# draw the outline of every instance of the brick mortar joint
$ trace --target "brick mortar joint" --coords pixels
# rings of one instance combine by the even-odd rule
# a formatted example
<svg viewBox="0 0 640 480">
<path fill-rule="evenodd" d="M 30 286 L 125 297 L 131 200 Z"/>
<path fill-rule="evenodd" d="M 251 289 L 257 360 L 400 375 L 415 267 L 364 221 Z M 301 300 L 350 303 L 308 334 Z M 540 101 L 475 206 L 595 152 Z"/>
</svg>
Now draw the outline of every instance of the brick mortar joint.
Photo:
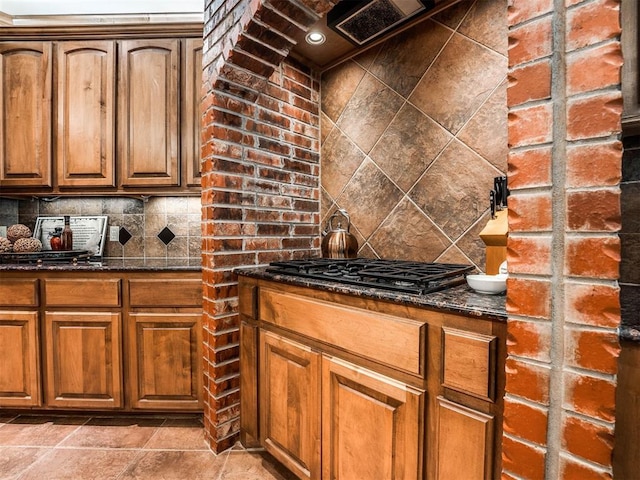
<svg viewBox="0 0 640 480">
<path fill-rule="evenodd" d="M 234 394 L 240 392 L 240 387 L 236 387 L 231 389 L 223 391 L 223 392 L 218 395 L 211 395 L 211 399 L 212 397 L 216 401 Z"/>
<path fill-rule="evenodd" d="M 517 29 L 531 24 L 544 19 L 551 18 L 553 15 L 553 10 L 548 12 L 544 12 L 539 14 L 539 15 L 528 18 L 523 21 L 516 23 L 509 23 L 509 30 Z"/>
<path fill-rule="evenodd" d="M 548 449 L 543 445 L 533 442 L 522 437 L 505 432 L 503 435 L 504 437 L 508 438 L 517 443 L 528 446 L 538 451 L 543 454 L 548 453 Z M 518 478 L 520 477 L 515 477 Z"/>
<path fill-rule="evenodd" d="M 566 450 L 562 450 L 560 453 L 560 458 L 568 459 L 576 463 L 578 463 L 592 470 L 596 470 L 600 473 L 604 475 L 611 473 L 611 470 L 604 465 L 584 459 L 584 458 L 577 455 L 571 453 Z M 602 478 L 609 478 L 608 475 Z"/>
<path fill-rule="evenodd" d="M 548 411 L 548 406 L 526 398 L 509 394 L 505 395 L 504 399 L 510 402 L 519 404 L 527 406 L 531 408 L 536 408 L 541 410 Z"/>
<path fill-rule="evenodd" d="M 554 102 L 552 98 L 545 98 L 538 100 L 528 101 L 524 103 L 512 106 L 509 107 L 509 113 L 517 113 L 525 111 L 529 109 L 538 107 L 543 106 L 548 106 L 553 108 Z M 547 142 L 550 146 L 553 142 Z M 525 145 L 529 147 L 531 145 Z"/>
</svg>

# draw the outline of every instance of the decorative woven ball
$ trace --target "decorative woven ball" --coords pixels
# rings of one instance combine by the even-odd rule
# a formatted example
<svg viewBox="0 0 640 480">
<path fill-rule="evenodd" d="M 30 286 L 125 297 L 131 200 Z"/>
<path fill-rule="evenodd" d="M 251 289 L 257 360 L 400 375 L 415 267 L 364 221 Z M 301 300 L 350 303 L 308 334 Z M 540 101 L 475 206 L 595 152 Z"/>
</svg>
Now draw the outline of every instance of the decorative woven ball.
<svg viewBox="0 0 640 480">
<path fill-rule="evenodd" d="M 35 238 L 20 238 L 14 242 L 13 247 L 13 251 L 17 253 L 21 253 L 38 252 L 42 250 L 42 245 L 41 241 Z"/>
<path fill-rule="evenodd" d="M 30 228 L 23 224 L 15 224 L 7 227 L 7 238 L 10 242 L 15 243 L 18 239 L 23 238 L 27 238 L 31 237 L 32 233 Z"/>
<path fill-rule="evenodd" d="M 4 253 L 11 252 L 13 249 L 12 243 L 6 238 L 4 237 L 0 237 L 0 253 Z"/>
</svg>

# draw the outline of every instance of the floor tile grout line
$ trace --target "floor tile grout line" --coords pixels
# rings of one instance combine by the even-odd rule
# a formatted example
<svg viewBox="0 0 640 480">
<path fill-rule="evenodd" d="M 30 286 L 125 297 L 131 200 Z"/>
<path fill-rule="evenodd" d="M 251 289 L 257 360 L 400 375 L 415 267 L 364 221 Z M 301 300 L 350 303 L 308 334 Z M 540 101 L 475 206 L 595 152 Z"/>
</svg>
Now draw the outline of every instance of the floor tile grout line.
<svg viewBox="0 0 640 480">
<path fill-rule="evenodd" d="M 212 480 L 224 480 L 230 474 L 236 474 L 239 466 L 237 457 L 230 464 L 230 454 L 247 454 L 251 456 L 260 452 L 243 449 L 236 451 L 231 449 L 216 455 L 203 440 L 201 448 L 179 448 L 182 436 L 177 434 L 174 438 L 171 434 L 157 442 L 161 445 L 170 445 L 159 448 L 149 447 L 151 441 L 159 435 L 162 427 L 166 425 L 167 430 L 171 424 L 170 418 L 165 418 L 154 427 L 153 432 L 141 446 L 129 447 L 78 445 L 64 445 L 72 435 L 78 435 L 78 430 L 90 423 L 97 417 L 93 416 L 88 417 L 78 416 L 83 421 L 56 443 L 52 445 L 5 445 L 1 447 L 23 449 L 38 449 L 42 451 L 42 455 L 32 461 L 30 465 L 23 467 L 17 476 L 12 476 L 10 480 L 18 480 L 26 478 L 30 472 L 39 472 L 43 467 L 48 468 L 47 463 L 56 463 L 55 452 L 59 452 L 65 459 L 68 454 L 63 452 L 76 452 L 77 457 L 91 456 L 91 452 L 103 452 L 99 455 L 118 453 L 125 455 L 122 468 L 111 472 L 110 479 L 115 480 L 123 480 L 133 474 L 138 472 L 146 463 L 144 459 L 147 455 L 158 455 L 162 457 L 166 454 L 175 454 L 177 459 L 182 455 L 209 455 L 213 457 L 224 457 L 218 459 L 215 471 L 210 472 Z M 42 425 L 50 425 L 57 420 L 50 419 L 42 424 L 23 424 L 27 428 Z M 272 472 L 265 472 L 265 478 L 281 478 L 279 474 L 274 477 Z M 187 445 L 193 445 L 192 437 Z M 197 429 L 203 429 L 202 424 Z M 173 449 L 171 445 L 177 445 Z"/>
<path fill-rule="evenodd" d="M 140 459 L 144 457 L 145 453 L 142 449 L 127 463 L 129 464 L 125 465 L 121 472 L 116 476 L 114 480 L 118 480 L 118 479 L 123 477 L 123 475 L 133 468 L 133 466 L 138 464 L 139 460 Z"/>
<path fill-rule="evenodd" d="M 229 461 L 229 452 L 228 450 L 222 453 L 226 455 L 218 476 L 216 480 L 224 480 L 224 477 L 228 461 Z M 212 452 L 213 456 L 214 455 L 216 454 Z"/>
<path fill-rule="evenodd" d="M 54 446 L 54 448 L 62 444 L 63 443 L 71 436 L 84 426 L 90 421 L 92 417 L 88 417 L 85 422 L 80 425 L 79 425 L 71 432 L 59 442 Z M 84 418 L 82 417 L 75 417 L 78 418 Z"/>
<path fill-rule="evenodd" d="M 27 472 L 40 462 L 44 461 L 47 457 L 51 455 L 55 451 L 55 447 L 46 447 L 48 451 L 42 455 L 35 459 L 35 461 L 30 464 L 19 473 L 14 479 L 18 480 Z M 38 447 L 41 448 L 43 447 Z"/>
</svg>

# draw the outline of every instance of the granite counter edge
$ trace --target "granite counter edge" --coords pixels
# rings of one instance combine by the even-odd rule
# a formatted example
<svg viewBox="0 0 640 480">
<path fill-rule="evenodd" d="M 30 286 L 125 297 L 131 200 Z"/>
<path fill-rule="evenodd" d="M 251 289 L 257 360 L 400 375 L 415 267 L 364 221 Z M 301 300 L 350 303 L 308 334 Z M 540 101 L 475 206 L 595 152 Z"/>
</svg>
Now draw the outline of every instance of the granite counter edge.
<svg viewBox="0 0 640 480">
<path fill-rule="evenodd" d="M 163 272 L 167 271 L 172 272 L 199 272 L 203 269 L 199 266 L 135 266 L 113 265 L 84 264 L 78 265 L 30 265 L 32 264 L 16 265 L 12 264 L 10 265 L 0 265 L 0 272 L 41 272 L 45 271 L 52 272 L 107 272 L 130 271 Z"/>
<path fill-rule="evenodd" d="M 317 288 L 331 292 L 359 296 L 379 300 L 392 302 L 408 306 L 413 306 L 465 315 L 477 318 L 504 322 L 507 318 L 504 295 L 483 295 L 473 292 L 467 285 L 462 285 L 438 292 L 421 295 L 410 294 L 341 284 L 337 282 L 325 281 L 267 272 L 261 267 L 255 268 L 240 268 L 233 270 L 236 274 L 249 277 L 311 288 Z"/>
</svg>

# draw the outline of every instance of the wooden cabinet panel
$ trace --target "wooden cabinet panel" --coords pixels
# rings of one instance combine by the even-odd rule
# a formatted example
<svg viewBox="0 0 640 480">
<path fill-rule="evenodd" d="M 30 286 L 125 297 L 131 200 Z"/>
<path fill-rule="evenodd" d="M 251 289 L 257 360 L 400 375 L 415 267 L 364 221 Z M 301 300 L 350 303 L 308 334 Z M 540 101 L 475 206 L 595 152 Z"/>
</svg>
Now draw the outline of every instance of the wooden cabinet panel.
<svg viewBox="0 0 640 480">
<path fill-rule="evenodd" d="M 423 433 L 424 392 L 369 371 L 336 359 L 322 358 L 322 462 L 323 478 L 341 480 L 362 479 L 381 480 L 386 479 L 413 480 L 422 479 L 422 457 Z M 453 476 L 448 478 L 466 478 Z"/>
<path fill-rule="evenodd" d="M 618 364 L 615 417 L 615 444 L 613 452 L 613 479 L 632 479 L 638 476 L 638 464 L 637 460 L 640 456 L 640 343 L 623 340 L 620 344 L 621 349 Z"/>
<path fill-rule="evenodd" d="M 12 279 L 10 280 L 0 280 L 0 306 L 11 306 L 15 307 L 22 306 L 38 306 L 38 279 L 30 279 L 22 280 Z"/>
<path fill-rule="evenodd" d="M 182 110 L 181 133 L 182 137 L 181 158 L 185 180 L 187 186 L 201 186 L 200 159 L 200 153 L 201 141 L 200 134 L 201 114 L 200 110 L 203 68 L 202 67 L 202 53 L 203 43 L 202 38 L 184 39 L 184 58 L 182 98 Z"/>
<path fill-rule="evenodd" d="M 113 278 L 109 279 L 96 279 L 78 278 L 76 279 L 49 279 L 45 280 L 45 299 L 47 306 L 84 306 L 89 305 L 93 307 L 116 307 L 120 306 L 120 288 L 121 280 Z"/>
<path fill-rule="evenodd" d="M 0 187 L 51 187 L 51 131 L 52 67 L 51 63 L 52 47 L 51 42 L 18 42 L 0 44 L 0 81 L 1 87 L 0 110 Z"/>
<path fill-rule="evenodd" d="M 442 398 L 438 398 L 439 405 L 438 410 L 439 421 L 438 436 L 438 460 L 437 479 L 442 480 L 460 479 L 471 480 L 489 480 L 492 474 L 493 444 L 493 435 L 494 421 L 492 416 L 486 415 L 448 401 Z"/>
<path fill-rule="evenodd" d="M 443 327 L 443 352 L 442 356 L 443 386 L 490 401 L 495 399 L 496 384 L 495 373 L 497 337 Z"/>
<path fill-rule="evenodd" d="M 119 313 L 105 312 L 45 312 L 45 342 L 46 376 L 45 383 L 46 401 L 49 406 L 64 407 L 77 407 L 106 409 L 122 407 L 121 336 L 121 322 Z"/>
<path fill-rule="evenodd" d="M 267 332 L 261 332 L 260 345 L 261 362 L 260 367 L 260 439 L 265 448 L 300 478 L 320 479 L 320 355 L 301 345 Z"/>
<path fill-rule="evenodd" d="M 20 312 L 0 311 L 0 350 L 2 357 L 2 368 L 0 368 L 0 407 L 37 406 L 41 405 L 39 358 L 38 312 Z"/>
<path fill-rule="evenodd" d="M 391 367 L 417 375 L 425 375 L 425 351 L 427 331 L 424 323 L 362 309 L 344 307 L 331 303 L 264 288 L 260 292 L 259 310 L 261 320 L 366 357 Z M 393 331 L 393 342 L 389 341 L 389 331 Z"/>
<path fill-rule="evenodd" d="M 115 157 L 114 153 L 115 139 L 115 45 L 114 41 L 79 41 L 77 42 L 62 42 L 57 45 L 57 122 L 56 126 L 57 162 L 57 182 L 60 187 L 115 187 Z"/>
<path fill-rule="evenodd" d="M 119 121 L 118 138 L 118 153 L 121 166 L 121 186 L 129 187 L 178 186 L 180 182 L 178 167 L 179 97 L 179 40 L 165 39 L 154 40 L 126 40 L 119 43 L 118 117 Z"/>
<path fill-rule="evenodd" d="M 201 313 L 161 313 L 159 314 L 133 314 L 129 315 L 130 361 L 130 388 L 133 408 L 148 409 L 179 409 L 190 410 L 203 408 L 202 378 L 202 354 Z"/>
<path fill-rule="evenodd" d="M 203 294 L 201 280 L 185 279 L 142 279 L 138 280 L 129 280 L 129 299 L 131 307 L 201 307 Z"/>
<path fill-rule="evenodd" d="M 258 385 L 258 328 L 243 321 L 240 327 L 240 357 L 242 360 L 240 364 L 240 435 L 242 444 L 248 448 L 260 447 L 259 430 L 258 403 L 259 402 Z"/>
</svg>

